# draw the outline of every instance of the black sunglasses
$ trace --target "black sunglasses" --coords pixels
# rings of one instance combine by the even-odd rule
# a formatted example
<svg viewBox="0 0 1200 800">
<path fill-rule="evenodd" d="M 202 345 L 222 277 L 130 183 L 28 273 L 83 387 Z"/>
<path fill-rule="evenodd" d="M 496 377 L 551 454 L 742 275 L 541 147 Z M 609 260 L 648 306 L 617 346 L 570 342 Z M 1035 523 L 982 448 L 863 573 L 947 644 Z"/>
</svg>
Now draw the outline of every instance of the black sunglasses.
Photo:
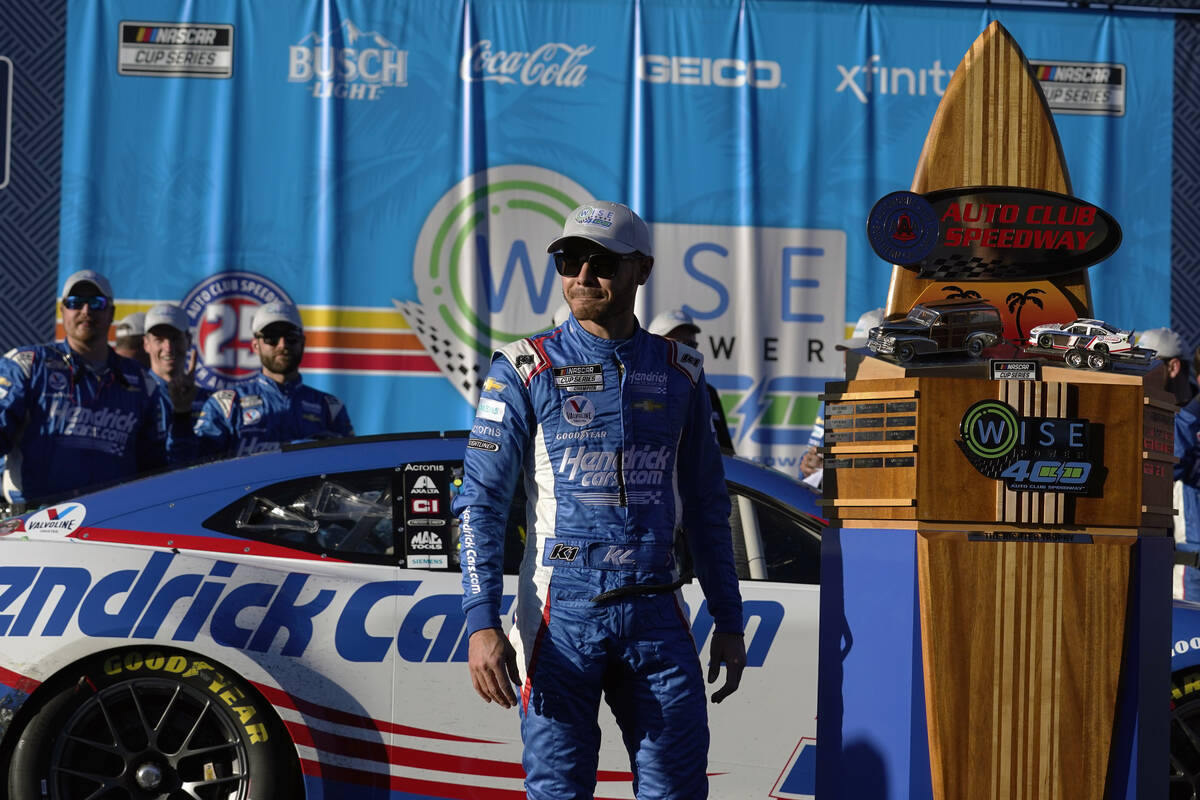
<svg viewBox="0 0 1200 800">
<path fill-rule="evenodd" d="M 301 340 L 302 334 L 295 332 L 289 332 L 285 333 L 262 333 L 256 334 L 256 337 L 263 341 L 270 346 L 275 346 L 280 339 L 284 339 L 290 344 L 296 344 Z"/>
<path fill-rule="evenodd" d="M 72 295 L 63 299 L 62 303 L 65 308 L 71 310 L 79 310 L 86 305 L 91 311 L 100 311 L 109 307 L 109 298 L 102 296 L 78 296 Z"/>
<path fill-rule="evenodd" d="M 620 264 L 625 261 L 638 259 L 643 257 L 638 253 L 620 254 L 609 252 L 598 252 L 584 255 L 570 254 L 560 251 L 553 254 L 557 272 L 564 277 L 573 277 L 578 276 L 585 262 L 589 264 L 591 274 L 598 278 L 611 279 L 615 276 Z"/>
</svg>

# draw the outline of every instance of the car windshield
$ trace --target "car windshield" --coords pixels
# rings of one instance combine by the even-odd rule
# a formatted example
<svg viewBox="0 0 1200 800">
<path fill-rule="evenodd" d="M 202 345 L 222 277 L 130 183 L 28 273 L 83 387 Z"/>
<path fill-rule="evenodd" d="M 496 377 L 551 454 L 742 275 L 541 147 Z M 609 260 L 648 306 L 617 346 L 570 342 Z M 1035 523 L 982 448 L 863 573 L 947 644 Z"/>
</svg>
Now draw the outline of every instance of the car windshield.
<svg viewBox="0 0 1200 800">
<path fill-rule="evenodd" d="M 925 325 L 931 325 L 935 323 L 938 318 L 937 312 L 919 305 L 913 307 L 908 314 L 907 318 L 912 321 Z"/>
</svg>

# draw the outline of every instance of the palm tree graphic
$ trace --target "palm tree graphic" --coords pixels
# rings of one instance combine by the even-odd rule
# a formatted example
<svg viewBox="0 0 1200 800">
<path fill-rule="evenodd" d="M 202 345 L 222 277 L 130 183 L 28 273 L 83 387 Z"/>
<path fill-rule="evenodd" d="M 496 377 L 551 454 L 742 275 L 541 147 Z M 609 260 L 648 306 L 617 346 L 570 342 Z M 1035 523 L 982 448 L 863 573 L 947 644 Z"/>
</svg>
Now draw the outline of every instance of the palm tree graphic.
<svg viewBox="0 0 1200 800">
<path fill-rule="evenodd" d="M 981 294 L 974 290 L 964 290 L 960 287 L 952 285 L 940 287 L 944 292 L 952 292 L 943 299 L 981 299 Z"/>
<path fill-rule="evenodd" d="M 1021 325 L 1021 311 L 1027 302 L 1031 302 L 1039 308 L 1045 308 L 1042 300 L 1033 295 L 1038 294 L 1044 294 L 1043 289 L 1031 288 L 1022 293 L 1014 292 L 1008 295 L 1006 302 L 1010 313 L 1015 313 L 1015 323 L 1018 334 L 1018 343 L 1024 341 L 1025 335 Z"/>
</svg>

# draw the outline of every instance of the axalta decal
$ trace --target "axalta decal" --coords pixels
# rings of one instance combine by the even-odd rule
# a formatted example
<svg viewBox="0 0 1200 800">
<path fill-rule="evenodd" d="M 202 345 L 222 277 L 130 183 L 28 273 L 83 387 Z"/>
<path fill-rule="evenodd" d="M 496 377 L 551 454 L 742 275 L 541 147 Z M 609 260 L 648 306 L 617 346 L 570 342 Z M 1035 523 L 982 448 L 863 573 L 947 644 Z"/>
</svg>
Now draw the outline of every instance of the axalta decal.
<svg viewBox="0 0 1200 800">
<path fill-rule="evenodd" d="M 331 641 L 337 654 L 348 663 L 384 662 L 392 648 L 407 662 L 467 662 L 466 618 L 461 607 L 461 593 L 420 595 L 421 580 L 376 581 L 350 589 L 308 587 L 312 575 L 294 571 L 273 582 L 250 579 L 251 571 L 231 562 L 217 561 L 206 572 L 171 573 L 175 553 L 153 553 L 143 568 L 96 571 L 80 566 L 0 566 L 0 638 L 81 636 L 168 642 L 192 642 L 203 635 L 222 646 L 254 652 L 276 651 L 285 656 L 301 658 L 316 638 L 324 647 Z M 744 624 L 754 632 L 747 644 L 747 665 L 761 668 L 784 619 L 784 606 L 772 600 L 744 601 Z M 417 597 L 402 613 L 395 637 L 368 633 L 367 619 L 378 605 L 393 597 Z M 689 617 L 693 636 L 701 649 L 715 627 L 705 602 Z M 244 626 L 237 619 L 248 609 L 265 609 L 256 625 Z M 499 611 L 508 614 L 515 595 L 504 595 Z"/>
</svg>

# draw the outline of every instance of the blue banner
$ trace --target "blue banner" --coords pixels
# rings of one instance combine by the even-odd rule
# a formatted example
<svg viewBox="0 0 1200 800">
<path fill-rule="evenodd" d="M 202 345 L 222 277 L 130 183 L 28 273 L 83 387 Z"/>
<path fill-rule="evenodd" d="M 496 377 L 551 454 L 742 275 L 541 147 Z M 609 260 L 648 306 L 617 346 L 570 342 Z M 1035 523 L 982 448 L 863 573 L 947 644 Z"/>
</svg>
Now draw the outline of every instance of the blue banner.
<svg viewBox="0 0 1200 800">
<path fill-rule="evenodd" d="M 651 223 L 657 263 L 639 303 L 640 319 L 682 305 L 698 320 L 709 380 L 720 390 L 739 452 L 795 471 L 823 382 L 842 374 L 838 343 L 861 312 L 884 305 L 891 268 L 872 253 L 864 232 L 869 208 L 885 193 L 908 188 L 938 101 L 971 41 L 997 18 L 1022 47 L 1048 97 L 1077 197 L 1106 209 L 1123 225 L 1124 244 L 1090 273 L 1096 312 L 1113 323 L 1138 329 L 1167 324 L 1170 295 L 1172 19 L 1102 11 L 730 0 L 583 3 L 534 0 L 443 0 L 398 4 L 366 0 L 215 0 L 207 3 L 70 0 L 68 12 L 60 274 L 89 266 L 110 275 L 118 298 L 117 316 L 166 300 L 184 302 L 207 384 L 241 381 L 258 367 L 249 348 L 249 319 L 257 305 L 279 297 L 300 305 L 308 334 L 305 380 L 342 397 L 359 432 L 467 428 L 490 348 L 549 326 L 562 295 L 546 247 L 573 206 L 593 197 L 627 202 Z"/>
</svg>

